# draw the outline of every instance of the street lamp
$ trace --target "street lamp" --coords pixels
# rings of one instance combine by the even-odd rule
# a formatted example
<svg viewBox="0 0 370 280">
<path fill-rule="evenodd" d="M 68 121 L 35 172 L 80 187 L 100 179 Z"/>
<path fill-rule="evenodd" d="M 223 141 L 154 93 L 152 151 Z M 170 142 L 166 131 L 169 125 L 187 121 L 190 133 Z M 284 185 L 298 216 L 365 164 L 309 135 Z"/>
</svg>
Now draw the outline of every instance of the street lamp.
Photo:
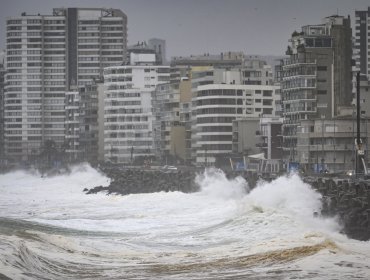
<svg viewBox="0 0 370 280">
<path fill-rule="evenodd" d="M 356 99 L 357 119 L 357 135 L 355 143 L 357 152 L 356 153 L 356 177 L 358 177 L 358 173 L 360 170 L 365 172 L 366 174 L 366 167 L 362 164 L 364 164 L 364 153 L 363 144 L 361 138 L 361 134 L 360 121 L 361 117 L 360 96 L 360 77 L 361 75 L 365 76 L 366 75 L 359 73 L 361 72 L 357 72 L 356 79 Z"/>
<path fill-rule="evenodd" d="M 324 123 L 325 115 L 321 115 L 322 125 L 322 132 L 321 143 L 322 147 L 321 160 L 321 171 L 325 171 L 323 170 L 324 166 L 324 160 L 325 162 L 324 155 Z"/>
</svg>

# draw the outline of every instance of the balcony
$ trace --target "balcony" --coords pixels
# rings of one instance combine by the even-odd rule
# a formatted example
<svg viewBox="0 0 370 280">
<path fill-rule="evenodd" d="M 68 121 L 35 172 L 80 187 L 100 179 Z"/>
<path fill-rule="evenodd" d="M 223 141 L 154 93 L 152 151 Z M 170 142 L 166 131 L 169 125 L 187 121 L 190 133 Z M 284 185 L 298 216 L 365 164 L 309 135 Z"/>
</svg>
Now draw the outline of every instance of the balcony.
<svg viewBox="0 0 370 280">
<path fill-rule="evenodd" d="M 268 144 L 266 143 L 258 143 L 257 142 L 256 147 L 265 148 L 269 147 L 268 146 Z"/>
<path fill-rule="evenodd" d="M 298 64 L 316 64 L 316 59 L 315 59 L 308 57 L 302 56 L 304 57 L 293 57 L 282 60 L 282 67 L 284 71 L 286 67 L 290 67 L 294 66 Z"/>
<path fill-rule="evenodd" d="M 284 111 L 284 115 L 287 116 L 285 115 L 290 115 L 299 113 L 310 114 L 315 114 L 317 113 L 316 109 L 310 108 L 294 108 L 292 109 L 288 109 Z"/>
</svg>

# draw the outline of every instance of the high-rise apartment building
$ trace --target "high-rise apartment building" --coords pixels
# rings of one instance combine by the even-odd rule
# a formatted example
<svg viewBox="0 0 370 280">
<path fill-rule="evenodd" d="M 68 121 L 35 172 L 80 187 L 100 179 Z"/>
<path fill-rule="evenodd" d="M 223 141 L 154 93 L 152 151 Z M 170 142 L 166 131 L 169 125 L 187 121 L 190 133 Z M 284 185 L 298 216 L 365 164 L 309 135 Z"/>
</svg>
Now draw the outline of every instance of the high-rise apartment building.
<svg viewBox="0 0 370 280">
<path fill-rule="evenodd" d="M 127 17 L 122 11 L 114 9 L 82 8 L 63 8 L 54 10 L 52 15 L 28 15 L 24 13 L 20 16 L 7 18 L 7 39 L 6 68 L 8 72 L 5 77 L 4 115 L 5 121 L 5 153 L 11 163 L 27 159 L 30 154 L 39 154 L 46 140 L 53 140 L 59 148 L 65 143 L 65 110 L 66 92 L 73 86 L 81 87 L 102 76 L 104 67 L 122 64 L 126 59 L 127 33 Z"/>
<path fill-rule="evenodd" d="M 370 53 L 370 31 L 369 33 L 370 27 L 370 6 L 366 11 L 355 11 L 355 31 L 354 54 L 354 58 L 356 62 L 356 68 L 363 74 L 370 76 L 370 59 L 369 61 Z"/>
<path fill-rule="evenodd" d="M 213 165 L 216 161 L 218 157 L 224 157 L 232 152 L 233 121 L 245 117 L 275 116 L 275 103 L 278 97 L 275 93 L 276 87 L 272 85 L 255 85 L 221 84 L 209 84 L 203 85 L 197 87 L 196 93 L 193 97 L 193 117 L 194 123 L 192 131 L 194 158 L 198 165 L 209 164 Z"/>
<path fill-rule="evenodd" d="M 182 162 L 190 163 L 191 133 L 190 117 L 191 115 L 191 82 L 186 78 L 184 78 L 179 82 L 168 83 L 157 86 L 155 93 L 153 95 L 153 104 L 155 116 L 155 120 L 153 123 L 153 130 L 155 149 L 157 158 L 160 158 L 164 164 L 175 164 Z"/>
<path fill-rule="evenodd" d="M 357 90 L 356 85 L 356 78 L 357 72 L 360 72 L 360 98 L 362 102 L 360 103 L 362 115 L 370 116 L 370 99 L 369 95 L 370 83 L 370 7 L 368 7 L 368 10 L 355 12 L 355 29 L 353 51 L 353 57 L 355 61 L 353 80 L 354 104 L 355 102 L 356 94 L 355 94 Z"/>
<path fill-rule="evenodd" d="M 119 163 L 131 163 L 135 158 L 154 156 L 154 149 L 153 131 L 152 127 L 154 118 L 152 104 L 152 94 L 158 85 L 169 81 L 169 66 L 159 66 L 154 65 L 135 65 L 115 66 L 109 67 L 104 70 L 104 84 L 105 88 L 104 101 L 104 160 Z"/>
<path fill-rule="evenodd" d="M 203 66 L 193 67 L 191 74 L 192 91 L 191 136 L 191 159 L 199 165 L 208 164 L 213 165 L 217 160 L 217 158 L 221 158 L 232 152 L 233 121 L 240 119 L 276 115 L 276 105 L 280 100 L 280 95 L 277 94 L 278 87 L 273 85 L 272 71 L 271 67 L 264 62 L 258 59 L 252 59 L 244 60 L 244 56 L 240 56 L 235 57 L 231 57 L 234 62 L 239 58 L 241 59 L 240 64 L 233 67 L 227 67 L 214 63 L 214 67 L 208 66 Z"/>
<path fill-rule="evenodd" d="M 352 85 L 351 60 L 352 56 L 350 19 L 342 16 L 332 16 L 324 19 L 322 24 L 303 26 L 301 32 L 293 32 L 287 52 L 289 58 L 282 60 L 281 67 L 278 77 L 281 83 L 281 90 L 282 108 L 284 120 L 283 127 L 283 134 L 284 156 L 287 161 L 300 161 L 297 157 L 297 131 L 302 120 L 315 119 L 330 119 L 338 115 L 341 107 L 349 106 L 352 101 Z"/>
<path fill-rule="evenodd" d="M 6 72 L 3 64 L 1 62 L 0 65 L 0 166 L 5 163 L 4 144 L 4 80 L 5 74 Z"/>
<path fill-rule="evenodd" d="M 234 120 L 249 117 L 259 117 L 263 115 L 276 116 L 276 104 L 280 99 L 280 95 L 276 94 L 277 87 L 273 86 L 272 68 L 263 61 L 257 58 L 246 59 L 243 53 L 226 52 L 219 55 L 209 55 L 172 58 L 171 62 L 170 83 L 164 84 L 157 87 L 155 104 L 156 120 L 154 129 L 155 141 L 159 157 L 170 163 L 179 162 L 179 158 L 188 163 L 200 165 L 208 164 L 213 165 L 218 157 L 223 157 L 232 153 L 232 126 Z"/>
</svg>

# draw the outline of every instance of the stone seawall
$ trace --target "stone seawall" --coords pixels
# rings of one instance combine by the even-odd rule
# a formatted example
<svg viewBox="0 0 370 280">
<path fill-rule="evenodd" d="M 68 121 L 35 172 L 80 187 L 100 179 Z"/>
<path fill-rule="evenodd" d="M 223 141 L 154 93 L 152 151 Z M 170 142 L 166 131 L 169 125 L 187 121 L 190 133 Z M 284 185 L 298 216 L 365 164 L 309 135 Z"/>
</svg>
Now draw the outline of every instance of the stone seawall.
<svg viewBox="0 0 370 280">
<path fill-rule="evenodd" d="M 343 231 L 348 237 L 360 240 L 370 240 L 370 182 L 365 180 L 355 180 L 351 178 L 322 178 L 306 177 L 302 180 L 311 185 L 316 190 L 322 194 L 323 198 L 322 216 L 338 216 L 340 221 L 343 225 Z"/>
<path fill-rule="evenodd" d="M 186 193 L 198 191 L 199 188 L 194 181 L 196 173 L 192 171 L 184 171 L 180 170 L 176 171 L 150 170 L 128 169 L 121 170 L 119 169 L 104 169 L 103 171 L 111 180 L 110 185 L 106 187 L 100 186 L 94 187 L 90 189 L 83 189 L 88 194 L 92 194 L 103 191 L 109 194 L 118 194 L 123 195 L 141 193 L 151 193 L 165 191 L 165 192 L 172 191 L 180 191 Z"/>
</svg>

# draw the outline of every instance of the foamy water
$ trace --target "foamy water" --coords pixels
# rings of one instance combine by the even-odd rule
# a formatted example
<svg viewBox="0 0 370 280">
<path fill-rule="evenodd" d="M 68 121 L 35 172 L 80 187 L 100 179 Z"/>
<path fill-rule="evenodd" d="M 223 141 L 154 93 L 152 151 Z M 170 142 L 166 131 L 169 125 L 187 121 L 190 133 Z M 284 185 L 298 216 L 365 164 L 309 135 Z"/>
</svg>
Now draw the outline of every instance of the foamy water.
<svg viewBox="0 0 370 280">
<path fill-rule="evenodd" d="M 339 233 L 340 227 L 335 220 L 314 217 L 313 212 L 321 212 L 320 195 L 314 191 L 297 176 L 282 177 L 270 183 L 261 184 L 250 192 L 243 178 L 228 180 L 221 171 L 209 170 L 196 179 L 201 188 L 200 192 L 189 194 L 178 192 L 143 194 L 123 196 L 106 195 L 102 193 L 86 196 L 82 190 L 86 187 L 109 184 L 109 179 L 86 164 L 73 168 L 71 174 L 47 178 L 21 171 L 0 175 L 0 278 L 5 276 L 14 279 L 355 279 L 370 279 L 370 242 L 361 242 L 349 239 Z"/>
</svg>

